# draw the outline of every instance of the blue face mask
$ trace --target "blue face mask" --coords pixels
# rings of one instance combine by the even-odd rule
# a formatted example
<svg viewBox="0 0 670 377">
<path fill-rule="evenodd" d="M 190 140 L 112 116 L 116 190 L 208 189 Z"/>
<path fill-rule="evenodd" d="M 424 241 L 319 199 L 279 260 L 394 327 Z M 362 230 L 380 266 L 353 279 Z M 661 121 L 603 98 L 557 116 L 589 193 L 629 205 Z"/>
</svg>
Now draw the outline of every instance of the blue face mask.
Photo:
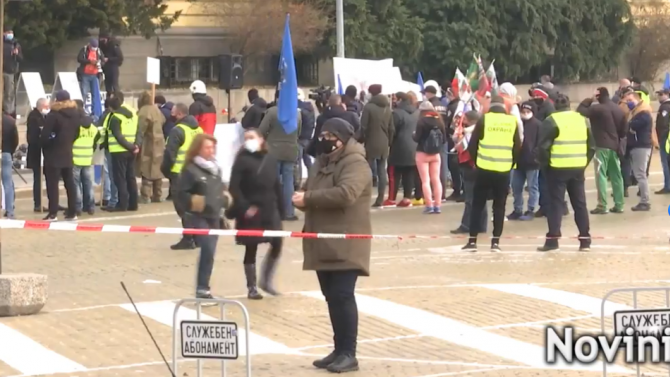
<svg viewBox="0 0 670 377">
<path fill-rule="evenodd" d="M 628 101 L 627 104 L 628 108 L 631 110 L 632 110 L 636 107 L 636 103 L 632 101 Z"/>
<path fill-rule="evenodd" d="M 12 34 L 6 34 L 5 36 L 6 40 L 11 41 L 14 39 L 14 35 Z"/>
</svg>

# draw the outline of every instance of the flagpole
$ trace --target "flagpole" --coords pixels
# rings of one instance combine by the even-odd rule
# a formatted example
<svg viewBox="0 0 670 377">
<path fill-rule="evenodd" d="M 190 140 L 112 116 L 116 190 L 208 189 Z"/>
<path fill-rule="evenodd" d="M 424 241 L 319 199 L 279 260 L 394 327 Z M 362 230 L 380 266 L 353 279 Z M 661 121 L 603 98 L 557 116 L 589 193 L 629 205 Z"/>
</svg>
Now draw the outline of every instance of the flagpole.
<svg viewBox="0 0 670 377">
<path fill-rule="evenodd" d="M 343 0 L 336 0 L 336 26 L 337 48 L 337 57 L 344 58 L 345 56 L 344 31 L 344 19 Z"/>
</svg>

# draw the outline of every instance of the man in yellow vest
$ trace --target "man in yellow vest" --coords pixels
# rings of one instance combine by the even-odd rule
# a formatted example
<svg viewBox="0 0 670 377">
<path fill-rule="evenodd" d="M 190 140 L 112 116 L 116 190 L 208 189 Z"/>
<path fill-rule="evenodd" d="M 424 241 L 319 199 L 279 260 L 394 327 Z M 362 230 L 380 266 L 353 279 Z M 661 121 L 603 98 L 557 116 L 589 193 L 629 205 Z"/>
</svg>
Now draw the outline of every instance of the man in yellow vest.
<svg viewBox="0 0 670 377">
<path fill-rule="evenodd" d="M 94 152 L 100 137 L 97 127 L 93 123 L 93 119 L 85 113 L 83 101 L 76 100 L 81 116 L 81 122 L 79 128 L 78 133 L 73 145 L 73 173 L 75 185 L 77 190 L 76 207 L 76 212 L 77 216 L 81 216 L 82 212 L 86 212 L 90 215 L 95 214 L 95 203 L 93 183 L 93 169 L 92 165 Z"/>
<path fill-rule="evenodd" d="M 489 197 L 493 198 L 493 236 L 491 240 L 491 252 L 501 252 L 499 244 L 503 229 L 506 207 L 506 202 L 510 185 L 510 173 L 521 150 L 522 142 L 515 116 L 507 114 L 504 99 L 497 95 L 492 97 L 489 111 L 478 121 L 472 133 L 468 151 L 476 167 L 476 175 L 469 228 L 470 237 L 468 242 L 461 250 L 477 252 L 477 234 L 481 231 L 480 227 L 483 210 Z"/>
<path fill-rule="evenodd" d="M 122 93 L 118 92 L 111 98 L 110 103 L 113 113 L 108 124 L 106 135 L 108 150 L 111 156 L 113 177 L 118 193 L 118 203 L 115 208 L 108 207 L 108 211 L 114 212 L 135 211 L 138 209 L 138 189 L 134 169 L 134 159 L 136 154 L 139 153 L 139 147 L 135 144 L 138 128 L 138 118 L 136 112 L 124 103 L 124 97 Z"/>
<path fill-rule="evenodd" d="M 591 243 L 589 217 L 585 195 L 585 169 L 589 164 L 595 154 L 595 143 L 588 120 L 580 114 L 570 109 L 570 99 L 564 95 L 559 95 L 555 103 L 556 111 L 544 121 L 540 130 L 540 140 L 538 148 L 538 157 L 546 177 L 549 197 L 547 217 L 548 229 L 544 246 L 537 248 L 542 252 L 559 250 L 559 240 L 561 236 L 561 225 L 563 210 L 563 205 L 566 189 L 574 211 L 576 224 L 579 230 L 580 251 L 589 251 Z"/>
<path fill-rule="evenodd" d="M 181 219 L 183 228 L 188 228 L 184 215 L 184 209 L 179 206 L 175 196 L 175 191 L 178 184 L 178 178 L 183 167 L 186 154 L 195 136 L 203 132 L 194 116 L 189 115 L 189 107 L 183 103 L 178 103 L 172 107 L 171 115 L 176 119 L 176 126 L 171 130 L 166 143 L 166 148 L 161 166 L 161 171 L 165 177 L 169 177 L 170 185 L 170 194 L 173 198 L 173 202 L 175 209 Z M 185 250 L 194 249 L 197 247 L 195 239 L 192 235 L 184 235 L 179 242 L 171 246 L 171 250 Z"/>
</svg>

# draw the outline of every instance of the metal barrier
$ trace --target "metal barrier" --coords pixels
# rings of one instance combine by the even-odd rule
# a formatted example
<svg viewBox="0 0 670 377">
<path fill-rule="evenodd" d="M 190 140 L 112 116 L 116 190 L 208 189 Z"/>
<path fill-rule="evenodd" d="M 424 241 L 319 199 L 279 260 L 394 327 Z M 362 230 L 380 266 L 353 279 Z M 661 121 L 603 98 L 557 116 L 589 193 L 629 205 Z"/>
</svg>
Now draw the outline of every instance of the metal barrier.
<svg viewBox="0 0 670 377">
<path fill-rule="evenodd" d="M 641 288 L 623 288 L 611 290 L 603 297 L 601 305 L 601 332 L 605 334 L 605 307 L 610 296 L 617 293 L 624 293 L 628 292 L 632 293 L 633 299 L 633 310 L 639 310 L 638 305 L 638 292 L 656 292 L 665 291 L 665 308 L 653 308 L 656 309 L 670 309 L 670 287 L 643 287 Z M 607 377 L 607 361 L 603 360 L 603 377 Z M 641 377 L 640 365 L 637 362 L 636 367 L 636 373 L 637 377 Z M 670 365 L 667 373 L 670 375 Z"/>
<path fill-rule="evenodd" d="M 203 304 L 209 304 L 218 305 L 220 310 L 220 321 L 226 321 L 225 305 L 231 305 L 239 307 L 243 314 L 245 324 L 246 356 L 246 376 L 251 377 L 251 363 L 250 340 L 250 325 L 249 314 L 245 306 L 240 301 L 221 299 L 182 299 L 176 303 L 173 318 L 173 348 L 172 361 L 174 374 L 178 377 L 178 356 L 177 358 L 178 347 L 183 347 L 181 333 L 182 329 L 181 322 L 196 322 L 184 320 L 178 323 L 179 319 L 178 313 L 180 308 L 185 304 L 196 304 L 197 321 L 201 321 Z M 237 356 L 233 357 L 201 357 L 203 358 L 192 357 L 188 358 L 197 358 L 197 377 L 202 377 L 202 363 L 203 359 L 221 359 L 221 376 L 226 377 L 226 359 L 237 359 Z M 202 323 L 209 324 L 222 324 L 225 322 L 212 322 L 202 321 Z M 237 340 L 237 334 L 235 334 Z"/>
</svg>

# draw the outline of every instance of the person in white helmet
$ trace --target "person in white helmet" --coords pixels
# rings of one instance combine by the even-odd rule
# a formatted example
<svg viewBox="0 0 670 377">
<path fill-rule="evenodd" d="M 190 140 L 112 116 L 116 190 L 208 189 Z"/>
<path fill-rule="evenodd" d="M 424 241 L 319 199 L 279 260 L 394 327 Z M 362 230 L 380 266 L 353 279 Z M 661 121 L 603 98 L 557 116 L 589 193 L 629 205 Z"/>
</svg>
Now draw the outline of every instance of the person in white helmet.
<svg viewBox="0 0 670 377">
<path fill-rule="evenodd" d="M 189 108 L 189 114 L 195 117 L 199 125 L 205 134 L 213 135 L 216 124 L 216 109 L 213 103 L 213 99 L 209 96 L 206 95 L 207 91 L 205 83 L 200 80 L 196 80 L 191 84 L 190 89 L 194 101 Z"/>
</svg>

